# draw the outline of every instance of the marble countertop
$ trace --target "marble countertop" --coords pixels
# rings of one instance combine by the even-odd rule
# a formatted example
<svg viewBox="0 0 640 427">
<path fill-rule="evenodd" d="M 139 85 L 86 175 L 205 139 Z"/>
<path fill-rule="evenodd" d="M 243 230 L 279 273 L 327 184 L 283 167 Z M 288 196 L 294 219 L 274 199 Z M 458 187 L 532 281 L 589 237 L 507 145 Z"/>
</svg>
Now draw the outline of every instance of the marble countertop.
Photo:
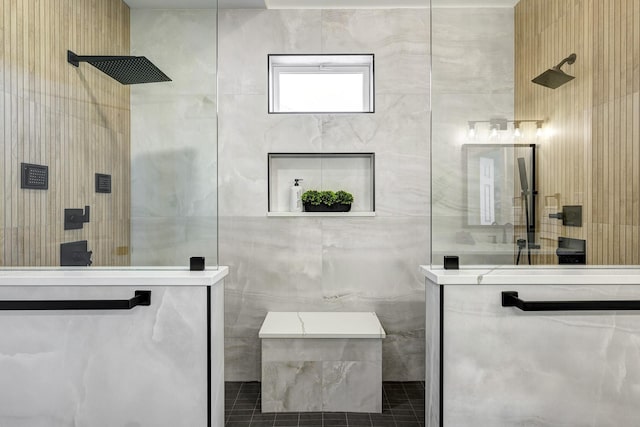
<svg viewBox="0 0 640 427">
<path fill-rule="evenodd" d="M 203 271 L 190 271 L 185 267 L 90 267 L 58 268 L 47 267 L 41 268 L 0 268 L 0 286 L 208 286 L 220 282 L 228 273 L 228 267 L 220 266 L 215 269 L 209 268 Z"/>
<path fill-rule="evenodd" d="M 640 269 L 636 266 L 568 266 L 564 267 L 534 266 L 510 266 L 488 266 L 466 267 L 460 270 L 445 270 L 441 267 L 420 266 L 421 272 L 433 283 L 439 285 L 512 285 L 516 284 L 527 285 L 640 285 Z"/>
<path fill-rule="evenodd" d="M 371 312 L 268 312 L 259 332 L 259 338 L 385 338 L 386 334 L 375 313 Z"/>
</svg>

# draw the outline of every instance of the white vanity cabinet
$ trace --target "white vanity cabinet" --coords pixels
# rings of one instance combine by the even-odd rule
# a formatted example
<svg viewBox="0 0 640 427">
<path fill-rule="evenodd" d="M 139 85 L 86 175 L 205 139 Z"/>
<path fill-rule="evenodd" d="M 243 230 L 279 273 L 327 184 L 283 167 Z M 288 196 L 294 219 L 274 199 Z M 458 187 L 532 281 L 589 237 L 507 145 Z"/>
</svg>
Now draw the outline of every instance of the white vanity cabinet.
<svg viewBox="0 0 640 427">
<path fill-rule="evenodd" d="M 0 270 L 0 427 L 120 426 L 127 427 L 223 426 L 223 277 L 228 273 L 225 268 L 217 271 L 195 272 L 172 270 L 138 270 L 134 271 L 87 269 L 80 271 Z M 131 308 L 111 308 L 135 299 L 136 291 L 151 291 L 149 305 L 138 305 Z M 60 304 L 68 306 L 65 310 L 58 309 Z M 26 304 L 30 309 L 16 309 Z"/>
<path fill-rule="evenodd" d="M 608 427 L 637 426 L 640 418 L 640 286 L 640 270 L 626 269 L 587 268 L 564 270 L 557 269 L 463 270 L 457 271 L 423 268 L 426 277 L 427 353 L 426 421 L 428 426 L 490 426 L 494 427 L 531 426 L 587 426 Z M 518 298 L 528 304 L 522 308 L 541 311 L 524 311 L 516 307 L 503 306 L 503 292 L 517 292 Z M 614 307 L 636 308 L 631 310 L 608 309 Z M 505 294 L 505 304 L 509 306 L 509 294 Z"/>
</svg>

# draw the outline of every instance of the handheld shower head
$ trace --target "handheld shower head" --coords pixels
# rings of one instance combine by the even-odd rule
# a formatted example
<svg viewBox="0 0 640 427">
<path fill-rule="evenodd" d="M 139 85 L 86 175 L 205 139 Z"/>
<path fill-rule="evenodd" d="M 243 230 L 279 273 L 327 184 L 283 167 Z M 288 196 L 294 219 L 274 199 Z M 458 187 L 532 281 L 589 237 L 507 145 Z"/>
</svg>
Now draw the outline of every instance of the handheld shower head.
<svg viewBox="0 0 640 427">
<path fill-rule="evenodd" d="M 549 88 L 555 89 L 574 79 L 575 77 L 567 74 L 560 69 L 565 63 L 572 64 L 576 61 L 577 55 L 574 53 L 561 61 L 559 64 L 552 68 L 547 70 L 532 80 L 532 82 Z"/>
</svg>

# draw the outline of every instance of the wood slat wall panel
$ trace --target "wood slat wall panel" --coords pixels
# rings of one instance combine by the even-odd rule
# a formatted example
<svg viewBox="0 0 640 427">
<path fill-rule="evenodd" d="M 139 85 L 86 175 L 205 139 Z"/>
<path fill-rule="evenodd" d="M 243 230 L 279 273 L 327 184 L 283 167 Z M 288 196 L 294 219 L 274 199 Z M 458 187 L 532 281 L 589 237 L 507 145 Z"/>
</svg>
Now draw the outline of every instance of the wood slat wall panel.
<svg viewBox="0 0 640 427">
<path fill-rule="evenodd" d="M 640 110 L 638 104 L 640 85 L 640 0 L 521 0 L 516 7 L 515 20 L 516 64 L 515 119 L 542 118 L 554 134 L 538 141 L 538 211 L 542 214 L 538 219 L 538 228 L 556 230 L 543 242 L 546 248 L 536 259 L 536 263 L 553 264 L 558 262 L 553 252 L 558 236 L 587 239 L 588 264 L 640 264 Z M 553 91 L 533 84 L 529 81 L 574 51 L 579 58 L 574 65 L 562 68 L 577 79 Z M 575 204 L 583 205 L 583 228 L 563 227 L 556 219 L 553 227 L 545 217 L 552 209 L 549 200 L 557 200 L 558 207 Z"/>
<path fill-rule="evenodd" d="M 129 265 L 130 159 L 130 112 L 129 89 L 85 63 L 76 68 L 66 62 L 66 52 L 68 48 L 79 54 L 127 55 L 130 51 L 129 8 L 121 0 L 75 0 L 56 2 L 45 0 L 0 0 L 0 45 L 3 49 L 0 77 L 3 98 L 0 102 L 0 118 L 3 146 L 0 152 L 0 199 L 4 201 L 0 214 L 0 266 L 34 266 L 59 265 L 59 243 L 88 239 L 95 265 Z M 20 162 L 49 165 L 49 191 L 20 189 Z M 91 220 L 82 230 L 63 231 L 64 208 L 82 208 L 86 205 L 91 206 Z M 94 193 L 94 173 L 112 174 L 112 193 L 107 195 Z"/>
</svg>

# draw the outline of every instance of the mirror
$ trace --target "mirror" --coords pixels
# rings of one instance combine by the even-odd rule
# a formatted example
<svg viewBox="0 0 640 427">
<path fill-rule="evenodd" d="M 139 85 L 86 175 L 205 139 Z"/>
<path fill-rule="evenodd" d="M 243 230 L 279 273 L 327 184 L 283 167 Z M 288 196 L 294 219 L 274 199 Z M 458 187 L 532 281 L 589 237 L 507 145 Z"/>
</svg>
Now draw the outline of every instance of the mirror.
<svg viewBox="0 0 640 427">
<path fill-rule="evenodd" d="M 469 227 L 503 226 L 510 225 L 516 226 L 521 225 L 527 227 L 528 232 L 533 232 L 535 221 L 535 144 L 466 144 L 462 146 L 464 163 L 463 174 L 465 194 L 464 198 L 467 207 L 466 224 Z M 523 193 L 523 184 L 527 191 Z"/>
</svg>

